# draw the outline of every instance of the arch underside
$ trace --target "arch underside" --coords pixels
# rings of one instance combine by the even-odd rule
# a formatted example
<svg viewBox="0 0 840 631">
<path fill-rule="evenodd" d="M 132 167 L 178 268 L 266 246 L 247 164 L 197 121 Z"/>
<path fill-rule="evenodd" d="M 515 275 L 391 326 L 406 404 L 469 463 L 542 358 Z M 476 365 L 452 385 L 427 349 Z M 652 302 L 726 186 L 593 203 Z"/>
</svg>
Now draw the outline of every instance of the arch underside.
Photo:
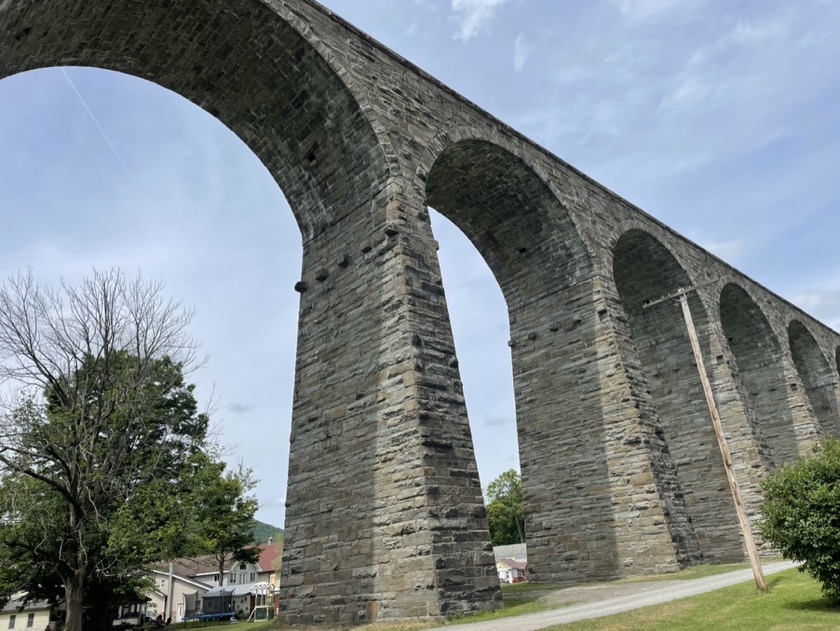
<svg viewBox="0 0 840 631">
<path fill-rule="evenodd" d="M 0 78 L 28 70 L 54 66 L 89 66 L 117 71 L 144 78 L 180 94 L 218 118 L 250 147 L 277 181 L 289 201 L 306 241 L 354 209 L 360 188 L 367 198 L 371 188 L 383 186 L 384 174 L 382 151 L 369 123 L 348 90 L 316 50 L 270 8 L 258 0 L 196 0 L 174 4 L 167 0 L 146 0 L 142 2 L 94 2 L 87 0 L 8 0 L 0 4 Z"/>
<path fill-rule="evenodd" d="M 692 285 L 692 280 L 670 252 L 652 236 L 640 230 L 631 230 L 621 236 L 614 249 L 614 276 L 621 300 L 629 319 L 633 341 L 646 379 L 657 417 L 673 461 L 700 550 L 706 560 L 721 562 L 743 559 L 743 553 L 740 532 L 717 442 L 708 412 L 681 308 L 677 301 L 671 300 L 646 308 L 647 303 Z M 689 297 L 689 305 L 704 355 L 709 356 L 707 330 L 709 318 L 695 291 Z"/>
<path fill-rule="evenodd" d="M 837 377 L 819 347 L 814 337 L 803 323 L 797 320 L 792 320 L 788 328 L 788 335 L 792 357 L 813 412 L 823 432 L 836 437 L 840 437 L 840 412 L 837 399 Z"/>
<path fill-rule="evenodd" d="M 501 287 L 512 313 L 519 305 L 533 299 L 540 288 L 545 291 L 570 286 L 589 270 L 588 254 L 568 214 L 544 182 L 524 162 L 502 147 L 483 140 L 471 139 L 458 142 L 443 151 L 430 170 L 427 181 L 427 204 L 447 217 L 465 233 L 485 259 Z M 552 261 L 549 268 L 538 263 Z"/>
<path fill-rule="evenodd" d="M 782 356 L 782 348 L 761 308 L 745 290 L 730 282 L 723 288 L 720 298 L 720 314 L 722 327 L 734 357 L 746 394 L 769 450 L 773 466 L 777 467 L 793 461 L 804 451 L 797 437 L 794 414 L 790 404 Z"/>
<path fill-rule="evenodd" d="M 627 555 L 625 533 L 615 528 L 615 515 L 623 500 L 617 500 L 609 478 L 623 466 L 610 450 L 604 427 L 609 412 L 604 409 L 597 337 L 601 322 L 597 315 L 592 261 L 566 209 L 542 180 L 524 161 L 498 144 L 478 139 L 465 139 L 446 146 L 429 171 L 426 189 L 428 205 L 445 215 L 464 232 L 485 259 L 502 289 L 508 308 L 519 445 L 531 580 L 565 581 L 617 576 L 622 570 L 620 558 Z"/>
</svg>

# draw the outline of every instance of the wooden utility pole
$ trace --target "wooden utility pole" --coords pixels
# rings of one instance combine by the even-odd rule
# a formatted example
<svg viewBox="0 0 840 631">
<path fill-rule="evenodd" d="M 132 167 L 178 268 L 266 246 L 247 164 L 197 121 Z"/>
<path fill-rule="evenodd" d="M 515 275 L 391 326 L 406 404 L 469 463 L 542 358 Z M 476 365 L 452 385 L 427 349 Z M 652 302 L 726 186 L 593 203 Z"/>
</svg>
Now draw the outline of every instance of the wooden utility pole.
<svg viewBox="0 0 840 631">
<path fill-rule="evenodd" d="M 739 487 L 734 473 L 732 460 L 726 441 L 712 390 L 705 367 L 696 331 L 690 310 L 687 297 L 688 292 L 696 290 L 698 285 L 687 289 L 680 289 L 676 292 L 644 305 L 647 308 L 675 298 L 679 299 L 696 363 L 718 443 L 745 544 L 750 560 L 756 585 L 760 591 L 767 591 L 767 586 L 748 518 L 745 511 Z"/>
</svg>

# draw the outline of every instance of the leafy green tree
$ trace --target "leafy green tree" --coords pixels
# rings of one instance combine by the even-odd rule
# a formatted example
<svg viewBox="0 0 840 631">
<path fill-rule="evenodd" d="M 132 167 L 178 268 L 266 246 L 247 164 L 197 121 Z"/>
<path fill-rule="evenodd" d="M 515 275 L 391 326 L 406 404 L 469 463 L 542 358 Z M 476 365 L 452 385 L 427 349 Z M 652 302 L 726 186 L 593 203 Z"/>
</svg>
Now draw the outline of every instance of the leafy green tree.
<svg viewBox="0 0 840 631">
<path fill-rule="evenodd" d="M 16 388 L 0 410 L 0 586 L 5 594 L 26 590 L 30 599 L 65 600 L 67 607 L 65 624 L 68 631 L 109 629 L 113 604 L 143 585 L 142 568 L 149 561 L 173 558 L 196 544 L 193 515 L 197 482 L 221 473 L 220 465 L 207 456 L 209 418 L 198 410 L 193 388 L 183 376 L 194 363 L 195 346 L 185 331 L 192 314 L 161 297 L 161 285 L 137 279 L 129 281 L 118 271 L 98 273 L 77 288 L 63 283 L 58 292 L 39 286 L 29 274 L 15 277 L 0 289 L 0 378 Z M 97 616 L 83 620 L 85 606 Z"/>
<path fill-rule="evenodd" d="M 252 543 L 256 545 L 264 544 L 271 540 L 272 540 L 276 543 L 282 542 L 284 536 L 284 532 L 282 528 L 257 520 L 255 520 L 255 526 L 252 532 Z"/>
<path fill-rule="evenodd" d="M 765 480 L 763 487 L 765 498 L 762 508 L 763 520 L 760 527 L 763 536 L 782 552 L 785 558 L 802 562 L 799 568 L 821 583 L 823 593 L 835 606 L 840 605 L 840 441 L 834 438 L 826 438 L 811 457 L 801 458 L 791 465 L 787 465 Z"/>
<path fill-rule="evenodd" d="M 489 484 L 485 494 L 488 502 L 487 507 L 487 513 L 492 545 L 505 545 L 525 542 L 524 515 L 524 507 L 522 497 L 521 477 L 515 470 L 511 469 L 501 474 Z"/>
<path fill-rule="evenodd" d="M 225 464 L 209 462 L 196 489 L 197 509 L 195 514 L 197 539 L 195 546 L 199 551 L 214 556 L 218 564 L 219 586 L 223 585 L 224 570 L 233 562 L 256 562 L 261 550 L 251 545 L 252 533 L 255 523 L 254 516 L 258 507 L 256 499 L 247 495 L 255 485 L 251 470 L 240 466 L 234 470 L 225 472 Z"/>
</svg>

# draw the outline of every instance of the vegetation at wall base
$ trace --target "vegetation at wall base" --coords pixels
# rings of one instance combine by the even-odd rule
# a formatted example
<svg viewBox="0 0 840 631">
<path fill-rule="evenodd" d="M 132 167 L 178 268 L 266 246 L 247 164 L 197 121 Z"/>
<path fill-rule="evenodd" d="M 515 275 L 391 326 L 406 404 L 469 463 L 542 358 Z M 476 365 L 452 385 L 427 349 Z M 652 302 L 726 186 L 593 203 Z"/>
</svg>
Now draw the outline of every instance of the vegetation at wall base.
<svg viewBox="0 0 840 631">
<path fill-rule="evenodd" d="M 723 574 L 744 569 L 751 569 L 751 565 L 748 561 L 743 563 L 737 563 L 717 564 L 705 563 L 685 568 L 673 573 L 667 573 L 655 575 L 648 575 L 619 579 L 618 583 L 658 582 L 659 581 L 690 580 Z M 781 560 L 781 558 L 763 558 L 763 564 L 775 560 Z"/>
<path fill-rule="evenodd" d="M 835 631 L 840 627 L 840 610 L 832 607 L 830 601 L 821 595 L 819 585 L 812 579 L 794 569 L 768 577 L 770 593 L 761 593 L 749 582 L 661 605 L 644 608 L 611 616 L 550 627 L 553 631 Z M 540 591 L 523 591 L 519 585 L 503 586 L 505 606 L 499 611 L 466 616 L 451 622 L 456 623 L 490 621 L 567 607 L 575 603 L 548 606 L 542 599 Z M 393 631 L 386 624 L 380 631 Z M 499 628 L 505 628 L 501 622 Z"/>
<path fill-rule="evenodd" d="M 789 559 L 802 562 L 800 569 L 821 583 L 823 594 L 836 606 L 840 606 L 840 441 L 834 438 L 827 438 L 816 448 L 813 456 L 800 458 L 791 465 L 786 465 L 764 481 L 763 488 L 765 498 L 762 508 L 763 519 L 760 525 L 762 535 Z"/>
</svg>

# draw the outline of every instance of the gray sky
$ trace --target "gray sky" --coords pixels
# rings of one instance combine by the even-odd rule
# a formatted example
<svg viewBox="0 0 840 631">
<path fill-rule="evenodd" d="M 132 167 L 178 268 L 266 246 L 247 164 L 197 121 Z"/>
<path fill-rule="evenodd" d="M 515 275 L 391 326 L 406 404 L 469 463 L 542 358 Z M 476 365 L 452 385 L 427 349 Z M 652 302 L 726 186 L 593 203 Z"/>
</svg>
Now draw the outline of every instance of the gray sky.
<svg viewBox="0 0 840 631">
<path fill-rule="evenodd" d="M 581 170 L 834 327 L 840 326 L 840 262 L 834 242 L 840 232 L 840 2 L 821 0 L 323 0 L 328 7 Z M 179 96 L 139 79 L 97 69 L 37 70 L 0 81 L 0 278 L 30 265 L 44 282 L 79 278 L 96 267 L 116 266 L 166 280 L 168 293 L 199 310 L 192 330 L 210 357 L 207 366 L 194 376 L 202 399 L 219 396 L 216 418 L 233 457 L 256 469 L 261 520 L 282 526 L 286 476 L 298 298 L 292 288 L 300 273 L 300 236 L 281 191 L 249 149 L 220 123 Z M 483 486 L 507 468 L 518 467 L 506 314 L 503 299 L 488 269 L 467 240 L 445 220 L 435 216 L 435 227 Z"/>
</svg>

